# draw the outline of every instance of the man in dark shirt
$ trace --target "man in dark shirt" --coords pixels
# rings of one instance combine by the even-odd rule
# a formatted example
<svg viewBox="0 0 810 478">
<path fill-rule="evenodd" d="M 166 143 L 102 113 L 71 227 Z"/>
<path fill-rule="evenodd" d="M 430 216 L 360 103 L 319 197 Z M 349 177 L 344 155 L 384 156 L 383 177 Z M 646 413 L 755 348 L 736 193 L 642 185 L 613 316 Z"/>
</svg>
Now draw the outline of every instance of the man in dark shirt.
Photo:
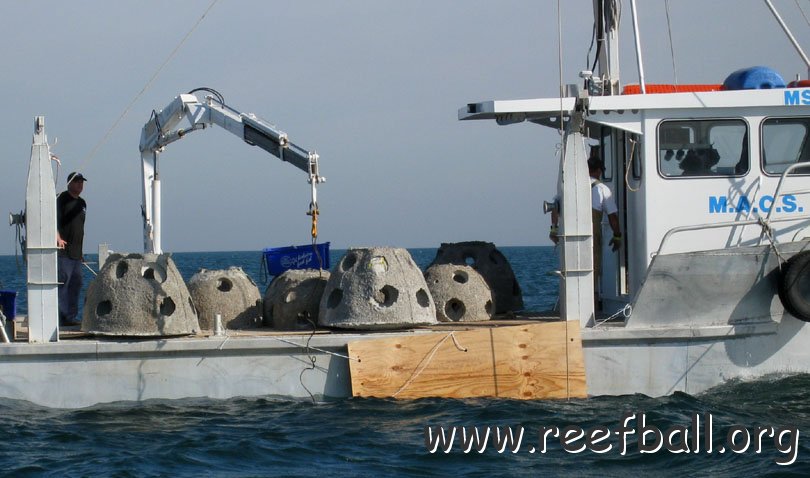
<svg viewBox="0 0 810 478">
<path fill-rule="evenodd" d="M 82 286 L 82 274 L 83 254 L 82 250 L 86 209 L 86 202 L 80 196 L 86 179 L 81 173 L 71 172 L 67 178 L 67 190 L 59 194 L 57 198 L 57 245 L 59 249 L 58 257 L 59 305 L 59 311 L 60 325 L 68 326 L 81 324 L 81 318 L 78 314 L 79 296 Z"/>
</svg>

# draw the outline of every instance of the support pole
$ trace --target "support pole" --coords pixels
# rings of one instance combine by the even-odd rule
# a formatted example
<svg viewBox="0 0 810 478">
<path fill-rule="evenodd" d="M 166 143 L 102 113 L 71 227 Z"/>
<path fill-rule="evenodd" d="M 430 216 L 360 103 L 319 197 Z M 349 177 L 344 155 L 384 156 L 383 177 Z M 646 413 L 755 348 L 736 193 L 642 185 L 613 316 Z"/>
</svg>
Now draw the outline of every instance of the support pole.
<svg viewBox="0 0 810 478">
<path fill-rule="evenodd" d="M 152 202 L 153 212 L 153 250 L 150 252 L 157 254 L 162 254 L 161 239 L 161 184 L 156 171 L 152 187 L 153 198 Z"/>
<path fill-rule="evenodd" d="M 58 300 L 57 257 L 56 194 L 51 164 L 51 158 L 45 130 L 44 116 L 37 116 L 35 120 L 35 129 L 30 160 L 26 194 L 27 270 L 29 343 L 58 342 Z"/>
<path fill-rule="evenodd" d="M 567 321 L 579 320 L 582 327 L 592 325 L 594 320 L 594 287 L 591 189 L 587 166 L 587 158 L 582 130 L 584 121 L 582 112 L 575 112 L 568 124 L 564 137 L 564 151 L 561 160 L 558 184 L 558 197 L 562 198 L 560 206 L 560 260 L 562 276 L 560 296 L 562 318 Z"/>
<path fill-rule="evenodd" d="M 636 53 L 639 76 L 640 90 L 642 94 L 646 94 L 645 79 L 642 59 L 640 34 L 638 26 L 636 0 L 631 0 L 631 9 L 633 22 Z"/>
</svg>

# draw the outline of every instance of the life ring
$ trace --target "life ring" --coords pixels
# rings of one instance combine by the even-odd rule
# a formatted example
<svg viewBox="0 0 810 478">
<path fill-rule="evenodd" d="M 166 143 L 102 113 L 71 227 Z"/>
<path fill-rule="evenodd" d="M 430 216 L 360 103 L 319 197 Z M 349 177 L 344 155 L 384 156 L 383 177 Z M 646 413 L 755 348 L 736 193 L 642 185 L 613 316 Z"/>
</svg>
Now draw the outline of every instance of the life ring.
<svg viewBox="0 0 810 478">
<path fill-rule="evenodd" d="M 799 319 L 810 323 L 810 251 L 804 251 L 795 255 L 783 264 L 778 286 L 778 292 L 781 301 L 786 310 Z"/>
</svg>

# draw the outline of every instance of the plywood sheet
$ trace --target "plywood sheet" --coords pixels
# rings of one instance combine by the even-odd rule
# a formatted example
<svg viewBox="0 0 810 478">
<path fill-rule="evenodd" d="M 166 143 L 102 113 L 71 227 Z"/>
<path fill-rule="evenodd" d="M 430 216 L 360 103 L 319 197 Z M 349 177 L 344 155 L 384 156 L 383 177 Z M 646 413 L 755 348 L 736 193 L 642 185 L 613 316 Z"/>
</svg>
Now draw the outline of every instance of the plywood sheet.
<svg viewBox="0 0 810 478">
<path fill-rule="evenodd" d="M 585 397 L 587 393 L 585 379 L 584 361 L 578 321 L 499 327 L 461 331 L 444 331 L 350 342 L 348 346 L 349 355 L 359 360 L 349 360 L 353 396 L 410 398 L 433 397 L 463 398 L 468 397 L 500 397 L 522 399 Z"/>
</svg>

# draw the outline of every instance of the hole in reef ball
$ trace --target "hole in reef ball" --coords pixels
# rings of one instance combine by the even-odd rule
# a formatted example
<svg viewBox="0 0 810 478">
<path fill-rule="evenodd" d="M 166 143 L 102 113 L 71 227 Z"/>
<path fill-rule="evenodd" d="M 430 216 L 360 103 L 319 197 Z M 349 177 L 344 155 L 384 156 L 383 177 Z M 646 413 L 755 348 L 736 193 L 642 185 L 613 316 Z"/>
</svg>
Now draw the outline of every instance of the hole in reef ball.
<svg viewBox="0 0 810 478">
<path fill-rule="evenodd" d="M 458 299 L 454 298 L 447 301 L 445 305 L 445 313 L 448 318 L 453 321 L 458 321 L 465 315 L 466 309 L 462 301 Z"/>
<path fill-rule="evenodd" d="M 174 301 L 171 297 L 167 297 L 162 300 L 160 307 L 160 314 L 164 316 L 171 316 L 174 312 L 176 308 Z"/>
<path fill-rule="evenodd" d="M 397 300 L 399 291 L 394 287 L 390 285 L 386 285 L 375 294 L 374 298 L 382 307 L 389 307 L 393 305 Z"/>
<path fill-rule="evenodd" d="M 233 289 L 233 284 L 229 279 L 225 278 L 219 278 L 217 283 L 217 287 L 218 291 L 227 292 Z"/>
<path fill-rule="evenodd" d="M 474 266 L 476 261 L 474 256 L 472 254 L 466 253 L 468 254 L 464 254 L 464 261 L 466 265 L 470 266 Z"/>
<path fill-rule="evenodd" d="M 458 270 L 454 272 L 453 276 L 453 280 L 458 283 L 463 284 L 465 284 L 468 280 L 468 275 L 465 271 L 459 270 Z"/>
<path fill-rule="evenodd" d="M 129 267 L 127 263 L 126 262 L 122 260 L 117 264 L 116 269 L 116 278 L 122 278 L 127 272 Z"/>
<path fill-rule="evenodd" d="M 155 278 L 155 272 L 153 268 L 149 267 L 143 269 L 142 274 L 142 275 L 145 279 L 149 279 L 154 280 Z"/>
<path fill-rule="evenodd" d="M 100 317 L 108 315 L 112 312 L 112 303 L 108 299 L 103 301 L 99 302 L 96 308 L 96 315 Z"/>
<path fill-rule="evenodd" d="M 492 301 L 490 300 L 488 300 L 485 305 L 485 312 L 490 315 L 491 315 L 493 307 L 492 305 Z"/>
<path fill-rule="evenodd" d="M 417 301 L 420 306 L 423 307 L 429 307 L 430 303 L 430 299 L 428 293 L 423 289 L 419 289 L 416 294 Z"/>
<path fill-rule="evenodd" d="M 342 290 L 336 287 L 330 294 L 327 300 L 327 307 L 331 309 L 337 307 L 341 303 L 343 294 Z"/>
<path fill-rule="evenodd" d="M 357 256 L 353 253 L 348 253 L 344 258 L 341 264 L 341 270 L 346 271 L 352 268 L 356 262 L 357 258 Z"/>
<path fill-rule="evenodd" d="M 294 291 L 289 291 L 284 295 L 283 302 L 285 303 L 289 303 L 293 302 L 296 298 L 296 292 Z"/>
</svg>

